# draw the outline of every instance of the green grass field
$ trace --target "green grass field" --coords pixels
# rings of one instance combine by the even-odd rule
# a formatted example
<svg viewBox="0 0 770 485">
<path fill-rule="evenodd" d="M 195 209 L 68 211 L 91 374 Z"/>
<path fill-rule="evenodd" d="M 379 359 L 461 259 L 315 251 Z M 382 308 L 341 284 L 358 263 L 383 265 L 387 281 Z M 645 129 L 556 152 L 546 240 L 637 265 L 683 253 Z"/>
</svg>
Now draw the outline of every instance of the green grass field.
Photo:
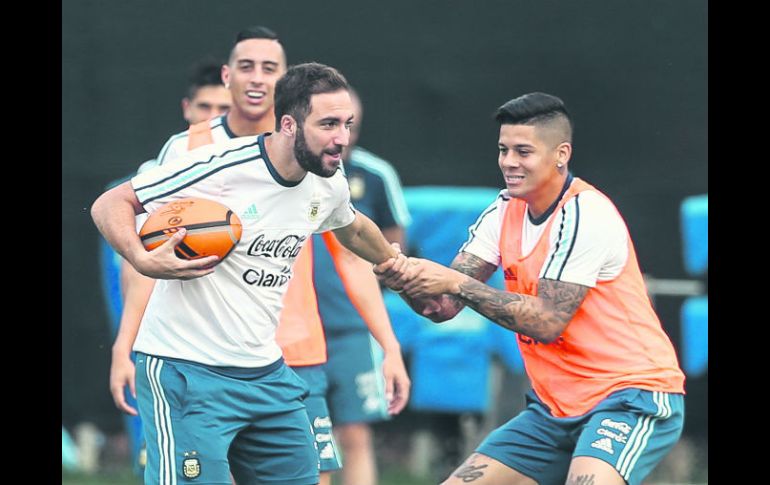
<svg viewBox="0 0 770 485">
<path fill-rule="evenodd" d="M 126 468 L 125 470 L 119 470 L 109 473 L 104 472 L 99 474 L 91 475 L 63 472 L 62 475 L 62 485 L 142 485 L 142 480 L 131 473 L 131 470 Z M 433 485 L 432 481 L 416 478 L 402 471 L 385 469 L 381 473 L 380 485 Z"/>
</svg>

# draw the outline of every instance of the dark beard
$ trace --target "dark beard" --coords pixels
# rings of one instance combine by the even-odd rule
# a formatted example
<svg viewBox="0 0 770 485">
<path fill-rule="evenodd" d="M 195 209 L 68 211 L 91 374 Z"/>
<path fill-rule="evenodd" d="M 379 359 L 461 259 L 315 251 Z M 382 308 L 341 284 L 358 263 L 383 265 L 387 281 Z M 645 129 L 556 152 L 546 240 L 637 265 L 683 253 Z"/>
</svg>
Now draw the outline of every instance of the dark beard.
<svg viewBox="0 0 770 485">
<path fill-rule="evenodd" d="M 313 153 L 308 147 L 305 140 L 303 127 L 298 126 L 296 139 L 293 150 L 295 157 L 302 169 L 315 174 L 321 177 L 328 178 L 332 177 L 336 172 L 338 168 L 328 169 L 324 168 L 322 157 L 323 153 L 319 156 Z"/>
</svg>

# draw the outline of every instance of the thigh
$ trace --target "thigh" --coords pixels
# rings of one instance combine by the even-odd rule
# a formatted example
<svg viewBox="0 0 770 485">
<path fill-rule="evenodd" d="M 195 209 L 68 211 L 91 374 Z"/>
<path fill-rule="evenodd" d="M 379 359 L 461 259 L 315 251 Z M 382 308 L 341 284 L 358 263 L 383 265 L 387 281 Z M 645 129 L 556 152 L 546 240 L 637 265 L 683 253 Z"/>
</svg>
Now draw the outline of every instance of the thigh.
<svg viewBox="0 0 770 485">
<path fill-rule="evenodd" d="M 635 389 L 628 389 L 607 398 L 608 406 L 598 405 L 581 432 L 573 456 L 578 457 L 591 457 L 609 464 L 624 481 L 632 485 L 640 483 L 675 445 L 681 435 L 684 417 L 683 398 L 682 394 L 673 394 Z"/>
<path fill-rule="evenodd" d="M 479 453 L 473 453 L 470 457 L 451 474 L 441 485 L 464 485 L 470 483 L 477 485 L 537 485 L 537 482 L 530 478 L 492 458 Z"/>
<path fill-rule="evenodd" d="M 206 381 L 188 365 L 138 353 L 136 364 L 137 401 L 144 429 L 146 448 L 145 484 L 193 483 L 202 484 L 230 484 L 227 450 L 237 431 L 237 416 L 230 416 L 229 424 L 221 425 L 217 416 L 200 406 L 202 389 L 206 387 Z"/>
<path fill-rule="evenodd" d="M 334 438 L 331 420 L 325 396 L 328 387 L 325 374 L 321 366 L 305 366 L 292 368 L 298 376 L 304 380 L 309 387 L 310 395 L 304 400 L 308 417 L 312 426 L 319 459 L 321 472 L 329 472 L 341 469 L 342 464 L 337 444 Z"/>
<path fill-rule="evenodd" d="M 476 451 L 499 462 L 509 468 L 541 485 L 562 485 L 567 475 L 571 458 L 574 442 L 570 436 L 572 423 L 566 423 L 548 415 L 544 405 L 530 399 L 530 404 L 517 416 L 491 433 L 479 446 Z"/>
<path fill-rule="evenodd" d="M 303 402 L 308 396 L 308 385 L 288 367 L 284 365 L 266 378 L 254 383 L 252 391 L 252 409 L 254 414 L 250 424 L 239 432 L 233 441 L 228 454 L 231 469 L 236 482 L 240 485 L 271 483 L 290 485 L 312 485 L 319 482 L 319 461 L 311 425 Z"/>
<path fill-rule="evenodd" d="M 332 418 L 337 424 L 383 421 L 389 418 L 383 378 L 381 370 L 382 362 L 382 351 L 368 332 L 358 332 L 340 336 L 327 337 L 329 360 L 323 367 L 329 382 L 329 391 L 326 395 Z"/>
</svg>

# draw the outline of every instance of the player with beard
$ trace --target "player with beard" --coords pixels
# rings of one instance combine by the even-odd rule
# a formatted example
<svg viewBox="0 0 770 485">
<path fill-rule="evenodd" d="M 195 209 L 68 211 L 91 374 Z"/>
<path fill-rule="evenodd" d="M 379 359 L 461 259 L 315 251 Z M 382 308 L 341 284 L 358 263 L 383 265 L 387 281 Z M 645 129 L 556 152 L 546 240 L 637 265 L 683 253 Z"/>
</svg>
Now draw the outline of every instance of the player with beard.
<svg viewBox="0 0 770 485">
<path fill-rule="evenodd" d="M 170 162 L 136 175 L 132 180 L 102 194 L 92 206 L 92 218 L 108 242 L 142 274 L 158 280 L 147 307 L 133 348 L 137 353 L 137 397 L 147 439 L 146 483 L 170 483 L 172 476 L 180 483 L 229 482 L 230 470 L 239 485 L 268 482 L 302 485 L 318 483 L 318 460 L 303 400 L 308 386 L 285 366 L 274 335 L 294 258 L 312 233 L 332 230 L 343 245 L 372 264 L 391 260 L 396 267 L 406 264 L 406 258 L 393 249 L 371 221 L 353 209 L 345 177 L 340 170 L 342 148 L 348 145 L 354 111 L 345 78 L 331 67 L 313 63 L 293 66 L 275 86 L 275 133 L 233 139 L 200 147 Z M 243 219 L 243 237 L 232 253 L 218 265 L 216 256 L 189 261 L 177 259 L 173 248 L 185 237 L 181 230 L 160 248 L 147 253 L 136 234 L 134 216 L 184 197 L 201 197 L 219 201 L 240 214 L 253 205 L 259 208 L 260 218 Z M 404 391 L 396 383 L 394 401 L 404 401 Z M 256 243 L 271 250 L 256 250 Z"/>
</svg>

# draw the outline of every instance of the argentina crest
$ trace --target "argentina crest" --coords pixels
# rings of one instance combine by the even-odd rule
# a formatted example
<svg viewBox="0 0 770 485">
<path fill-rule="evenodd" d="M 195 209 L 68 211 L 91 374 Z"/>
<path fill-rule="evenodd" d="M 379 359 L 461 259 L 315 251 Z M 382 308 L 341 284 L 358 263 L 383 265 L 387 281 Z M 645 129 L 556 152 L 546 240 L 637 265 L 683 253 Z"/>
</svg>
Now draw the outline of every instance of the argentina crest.
<svg viewBox="0 0 770 485">
<path fill-rule="evenodd" d="M 317 219 L 320 207 L 320 200 L 316 198 L 311 199 L 309 208 L 308 215 L 310 221 L 314 221 Z"/>
<path fill-rule="evenodd" d="M 200 475 L 201 471 L 201 467 L 200 462 L 197 456 L 197 452 L 193 451 L 184 453 L 183 467 L 183 473 L 186 478 L 196 478 Z"/>
</svg>

